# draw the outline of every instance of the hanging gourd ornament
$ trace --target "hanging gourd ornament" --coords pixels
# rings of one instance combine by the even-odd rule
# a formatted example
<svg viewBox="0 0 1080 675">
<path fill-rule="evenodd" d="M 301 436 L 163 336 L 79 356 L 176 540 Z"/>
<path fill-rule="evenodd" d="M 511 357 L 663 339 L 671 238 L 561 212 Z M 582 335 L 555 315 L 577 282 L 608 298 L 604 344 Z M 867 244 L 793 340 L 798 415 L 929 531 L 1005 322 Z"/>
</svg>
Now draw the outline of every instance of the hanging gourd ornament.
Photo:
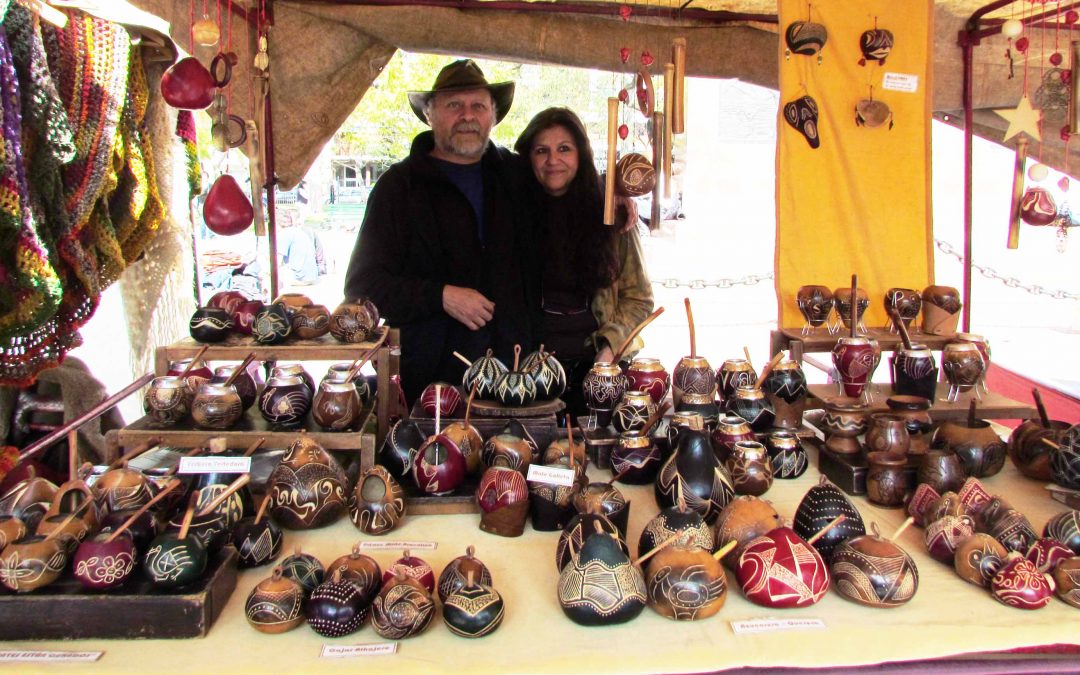
<svg viewBox="0 0 1080 675">
<path fill-rule="evenodd" d="M 170 106 L 184 110 L 202 110 L 208 108 L 214 100 L 215 88 L 213 78 L 208 70 L 195 57 L 185 57 L 169 67 L 162 76 L 160 84 L 162 96 Z"/>
<path fill-rule="evenodd" d="M 1026 223 L 1036 226 L 1043 226 L 1050 225 L 1057 217 L 1057 206 L 1051 193 L 1044 188 L 1035 187 L 1027 190 L 1020 201 L 1020 217 Z"/>
<path fill-rule="evenodd" d="M 203 17 L 192 25 L 192 33 L 196 43 L 203 46 L 212 46 L 218 43 L 220 36 L 220 31 L 216 23 L 205 14 Z"/>
<path fill-rule="evenodd" d="M 894 44 L 894 37 L 892 32 L 886 29 L 875 28 L 863 32 L 860 38 L 860 50 L 863 56 L 859 61 L 859 65 L 864 66 L 867 61 L 876 61 L 883 65 L 889 55 Z"/>
<path fill-rule="evenodd" d="M 784 57 L 789 59 L 792 53 L 810 56 L 817 55 L 819 64 L 823 61 L 820 52 L 829 37 L 824 25 L 808 21 L 795 21 L 789 25 L 785 31 L 785 40 L 787 47 Z"/>
<path fill-rule="evenodd" d="M 656 182 L 656 176 L 654 168 L 649 160 L 643 155 L 639 153 L 628 153 L 619 159 L 616 166 L 616 188 L 619 194 L 630 197 L 638 197 L 652 192 Z"/>
<path fill-rule="evenodd" d="M 216 234 L 223 236 L 232 236 L 244 231 L 253 223 L 254 213 L 252 204 L 235 179 L 230 174 L 221 174 L 211 187 L 203 205 L 203 218 L 208 228 Z"/>
</svg>

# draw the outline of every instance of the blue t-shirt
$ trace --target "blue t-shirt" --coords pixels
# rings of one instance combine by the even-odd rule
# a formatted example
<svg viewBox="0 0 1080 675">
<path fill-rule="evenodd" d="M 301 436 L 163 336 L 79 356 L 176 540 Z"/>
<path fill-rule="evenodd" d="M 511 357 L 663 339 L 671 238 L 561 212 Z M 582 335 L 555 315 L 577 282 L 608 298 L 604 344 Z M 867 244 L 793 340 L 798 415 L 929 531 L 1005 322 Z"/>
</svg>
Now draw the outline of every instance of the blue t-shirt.
<svg viewBox="0 0 1080 675">
<path fill-rule="evenodd" d="M 459 164 L 431 157 L 432 159 L 454 185 L 458 188 L 471 204 L 477 219 L 477 232 L 480 242 L 484 243 L 485 228 L 484 223 L 483 206 L 484 202 L 482 164 L 478 162 L 471 164 Z"/>
</svg>

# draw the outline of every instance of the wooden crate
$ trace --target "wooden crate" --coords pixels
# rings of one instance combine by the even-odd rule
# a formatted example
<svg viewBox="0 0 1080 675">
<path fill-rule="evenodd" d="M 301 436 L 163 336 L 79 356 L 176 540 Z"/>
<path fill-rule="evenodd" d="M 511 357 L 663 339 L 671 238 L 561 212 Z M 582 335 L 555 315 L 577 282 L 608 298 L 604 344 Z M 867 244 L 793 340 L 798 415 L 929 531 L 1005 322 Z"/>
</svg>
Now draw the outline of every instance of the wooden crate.
<svg viewBox="0 0 1080 675">
<path fill-rule="evenodd" d="M 118 590 L 104 593 L 85 591 L 69 571 L 60 579 L 47 587 L 31 593 L 0 596 L 0 640 L 43 640 L 100 638 L 151 639 L 204 637 L 218 617 L 235 589 L 237 577 L 237 551 L 228 546 L 210 557 L 207 572 L 201 580 L 189 587 L 170 592 L 156 590 L 144 579 L 141 569 L 136 569 L 130 579 Z"/>
</svg>

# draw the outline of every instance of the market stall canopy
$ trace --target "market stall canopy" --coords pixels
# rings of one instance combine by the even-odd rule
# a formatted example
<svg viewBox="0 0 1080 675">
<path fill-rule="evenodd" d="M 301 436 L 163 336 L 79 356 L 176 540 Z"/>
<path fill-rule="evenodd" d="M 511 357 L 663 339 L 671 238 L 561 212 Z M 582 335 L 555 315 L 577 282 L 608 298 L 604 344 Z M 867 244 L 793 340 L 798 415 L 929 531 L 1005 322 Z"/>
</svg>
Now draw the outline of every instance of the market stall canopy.
<svg viewBox="0 0 1080 675">
<path fill-rule="evenodd" d="M 619 45 L 630 44 L 664 58 L 675 35 L 687 38 L 688 75 L 737 79 L 774 89 L 778 87 L 776 0 L 666 0 L 640 5 L 606 2 L 583 3 L 558 0 L 532 3 L 473 0 L 352 0 L 334 3 L 306 0 L 276 0 L 273 4 L 274 24 L 270 40 L 270 66 L 277 173 L 282 189 L 295 187 L 322 147 L 356 105 L 396 49 L 625 71 L 632 67 L 619 60 Z M 962 59 L 957 37 L 972 13 L 985 4 L 984 0 L 935 0 L 933 15 L 932 111 L 954 118 L 962 106 Z M 987 38 L 974 51 L 974 107 L 979 110 L 1014 107 L 1022 94 L 1023 77 L 1011 77 L 1004 38 Z M 130 0 L 132 4 L 169 22 L 172 38 L 183 47 L 188 47 L 191 3 L 183 0 Z M 249 117 L 250 99 L 245 89 L 250 79 L 255 43 L 247 41 L 244 17 L 233 19 L 237 36 L 233 48 L 241 59 L 234 76 L 242 96 L 232 104 L 239 115 Z M 979 117 L 981 134 L 1000 142 L 1006 122 L 989 113 Z M 1054 130 L 1042 156 L 1044 162 L 1061 166 L 1064 146 Z M 1011 15 L 1009 6 L 987 16 L 998 21 Z M 1057 129 L 1054 115 L 1064 118 L 1064 112 L 1051 110 L 1046 127 Z M 634 10 L 625 21 L 617 10 L 630 5 Z M 256 3 L 237 0 L 234 5 L 243 11 Z M 102 5 L 102 0 L 87 0 L 87 5 Z M 1024 66 L 1014 55 L 1014 70 Z"/>
</svg>

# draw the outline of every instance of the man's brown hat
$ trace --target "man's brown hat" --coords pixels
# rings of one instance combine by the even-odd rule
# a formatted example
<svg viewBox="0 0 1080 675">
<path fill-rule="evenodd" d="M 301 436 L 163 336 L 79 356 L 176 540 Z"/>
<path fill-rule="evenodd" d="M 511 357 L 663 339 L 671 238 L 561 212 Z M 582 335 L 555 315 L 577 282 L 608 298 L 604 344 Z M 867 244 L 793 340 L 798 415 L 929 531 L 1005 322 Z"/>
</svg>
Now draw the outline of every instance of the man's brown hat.
<svg viewBox="0 0 1080 675">
<path fill-rule="evenodd" d="M 426 103 L 433 94 L 441 92 L 486 89 L 490 92 L 494 100 L 497 112 L 495 123 L 500 123 L 511 107 L 514 95 L 515 86 L 513 82 L 488 83 L 480 67 L 472 59 L 463 59 L 454 62 L 443 68 L 437 77 L 434 85 L 430 91 L 411 91 L 407 94 L 410 105 L 418 118 L 426 124 L 428 123 L 423 110 Z"/>
</svg>

